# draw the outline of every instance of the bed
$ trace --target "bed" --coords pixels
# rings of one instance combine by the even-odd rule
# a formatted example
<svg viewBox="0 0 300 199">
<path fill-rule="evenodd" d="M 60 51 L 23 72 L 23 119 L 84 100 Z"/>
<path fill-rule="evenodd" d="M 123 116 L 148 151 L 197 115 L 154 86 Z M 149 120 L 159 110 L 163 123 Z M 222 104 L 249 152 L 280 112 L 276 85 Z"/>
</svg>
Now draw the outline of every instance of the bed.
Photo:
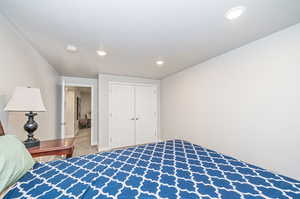
<svg viewBox="0 0 300 199">
<path fill-rule="evenodd" d="M 300 199 L 300 181 L 289 178 L 246 163 L 233 158 L 185 141 L 179 140 L 171 140 L 169 141 L 132 147 L 122 150 L 117 150 L 67 159 L 65 160 L 59 160 L 47 163 L 36 163 L 33 168 L 19 180 L 4 198 L 31 198 L 49 199 L 52 198 L 94 198 L 105 199 L 112 198 L 129 199 L 133 198 L 146 199 L 168 198 L 205 199 L 262 199 L 266 198 L 289 199 Z"/>
</svg>

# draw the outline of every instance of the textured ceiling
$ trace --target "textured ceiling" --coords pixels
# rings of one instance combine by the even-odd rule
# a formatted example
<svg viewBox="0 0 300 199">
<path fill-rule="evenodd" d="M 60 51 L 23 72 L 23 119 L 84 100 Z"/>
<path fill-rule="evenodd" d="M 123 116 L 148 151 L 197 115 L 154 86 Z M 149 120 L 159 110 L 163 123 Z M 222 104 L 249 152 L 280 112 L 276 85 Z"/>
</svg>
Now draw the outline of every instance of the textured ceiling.
<svg viewBox="0 0 300 199">
<path fill-rule="evenodd" d="M 61 75 L 85 77 L 95 77 L 99 72 L 112 74 L 144 77 L 159 79 L 188 67 L 202 62 L 210 58 L 241 46 L 289 26 L 300 22 L 300 0 L 228 0 L 224 1 L 216 0 L 153 0 L 149 1 L 141 0 L 62 0 L 0 0 L 0 12 L 10 20 L 19 30 Z M 229 21 L 223 17 L 225 12 L 233 6 L 245 5 L 248 9 L 242 17 L 234 21 Z M 78 47 L 78 53 L 69 53 L 65 51 L 66 44 L 72 44 Z M 108 52 L 107 57 L 99 57 L 95 52 L 100 46 Z M 154 64 L 157 59 L 165 60 L 165 65 L 160 68 Z"/>
</svg>

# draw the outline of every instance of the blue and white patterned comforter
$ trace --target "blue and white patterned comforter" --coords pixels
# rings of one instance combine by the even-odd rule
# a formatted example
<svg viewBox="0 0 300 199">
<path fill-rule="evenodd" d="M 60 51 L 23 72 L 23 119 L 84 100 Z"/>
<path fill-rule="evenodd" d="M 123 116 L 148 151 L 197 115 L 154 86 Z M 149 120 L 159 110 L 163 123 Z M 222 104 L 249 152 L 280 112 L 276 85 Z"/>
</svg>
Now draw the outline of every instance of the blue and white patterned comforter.
<svg viewBox="0 0 300 199">
<path fill-rule="evenodd" d="M 129 199 L 133 198 L 146 199 L 168 198 L 201 199 L 261 199 L 265 198 L 288 199 L 300 199 L 300 181 L 295 180 L 276 174 L 255 166 L 245 163 L 224 155 L 181 140 L 175 140 L 134 147 L 123 150 L 118 150 L 55 161 L 43 164 L 37 163 L 32 170 L 27 173 L 5 197 L 5 199 L 12 198 L 36 198 L 45 199 L 58 198 L 62 199 L 69 198 L 96 198 L 103 199 L 112 198 Z"/>
</svg>

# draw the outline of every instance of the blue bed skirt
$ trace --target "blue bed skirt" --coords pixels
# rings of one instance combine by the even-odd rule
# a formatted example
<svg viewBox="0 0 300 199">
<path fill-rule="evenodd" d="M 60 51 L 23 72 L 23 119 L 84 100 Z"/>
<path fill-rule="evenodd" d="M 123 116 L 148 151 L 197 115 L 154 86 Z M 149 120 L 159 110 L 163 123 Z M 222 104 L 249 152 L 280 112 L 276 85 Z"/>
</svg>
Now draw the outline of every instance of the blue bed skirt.
<svg viewBox="0 0 300 199">
<path fill-rule="evenodd" d="M 185 141 L 179 140 L 173 140 L 153 144 L 149 144 L 130 148 L 72 158 L 64 160 L 59 160 L 43 164 L 37 163 L 25 176 L 20 179 L 14 187 L 5 197 L 5 199 L 15 198 L 30 199 L 35 198 L 44 199 L 61 198 L 59 199 L 78 198 L 84 198 L 88 199 L 93 198 L 106 199 L 110 198 L 129 199 L 151 199 L 166 198 L 173 199 L 177 198 L 190 199 L 262 199 L 266 198 L 283 199 L 300 199 L 300 181 L 289 178 L 246 163 L 233 158 Z"/>
</svg>

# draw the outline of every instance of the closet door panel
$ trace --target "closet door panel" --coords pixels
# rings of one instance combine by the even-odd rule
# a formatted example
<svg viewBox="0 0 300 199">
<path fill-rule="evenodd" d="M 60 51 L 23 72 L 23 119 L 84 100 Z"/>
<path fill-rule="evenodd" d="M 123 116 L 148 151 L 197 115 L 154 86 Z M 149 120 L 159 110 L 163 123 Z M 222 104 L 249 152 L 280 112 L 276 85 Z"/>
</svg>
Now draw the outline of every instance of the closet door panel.
<svg viewBox="0 0 300 199">
<path fill-rule="evenodd" d="M 155 142 L 157 141 L 157 91 L 156 87 L 150 86 L 136 86 L 135 94 L 136 98 L 136 144 L 141 144 Z"/>
<path fill-rule="evenodd" d="M 135 145 L 135 119 L 134 121 L 135 116 L 134 91 L 134 87 L 126 85 L 116 85 L 112 84 L 110 85 L 109 106 L 109 123 L 110 147 L 119 147 Z"/>
</svg>

